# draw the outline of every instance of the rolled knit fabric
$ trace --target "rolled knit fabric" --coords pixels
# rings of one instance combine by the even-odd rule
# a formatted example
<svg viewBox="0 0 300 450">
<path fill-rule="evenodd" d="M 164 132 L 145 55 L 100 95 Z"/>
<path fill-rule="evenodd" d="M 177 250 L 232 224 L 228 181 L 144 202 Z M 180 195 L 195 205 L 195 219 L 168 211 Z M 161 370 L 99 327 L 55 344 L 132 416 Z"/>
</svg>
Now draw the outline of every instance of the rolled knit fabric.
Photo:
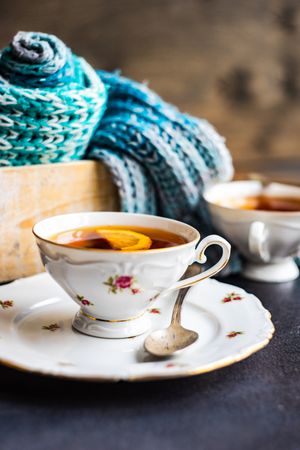
<svg viewBox="0 0 300 450">
<path fill-rule="evenodd" d="M 18 32 L 9 46 L 0 53 L 0 165 L 24 165 L 68 161 L 82 158 L 94 131 L 98 125 L 106 106 L 107 92 L 100 78 L 85 60 L 76 56 L 55 36 L 42 33 L 24 32 Z"/>
</svg>

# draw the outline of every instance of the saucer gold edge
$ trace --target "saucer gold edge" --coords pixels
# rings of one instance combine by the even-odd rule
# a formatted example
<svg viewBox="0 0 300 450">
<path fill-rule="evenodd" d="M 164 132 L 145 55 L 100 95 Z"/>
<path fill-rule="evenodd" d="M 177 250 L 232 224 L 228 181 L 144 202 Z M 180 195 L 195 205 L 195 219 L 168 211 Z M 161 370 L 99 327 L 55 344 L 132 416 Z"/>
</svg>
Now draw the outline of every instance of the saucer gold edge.
<svg viewBox="0 0 300 450">
<path fill-rule="evenodd" d="M 24 373 L 29 373 L 37 375 L 48 376 L 52 378 L 56 378 L 68 380 L 81 381 L 114 383 L 123 381 L 128 382 L 132 382 L 155 381 L 189 377 L 211 372 L 212 371 L 223 368 L 243 360 L 267 346 L 274 334 L 275 328 L 271 321 L 272 327 L 267 337 L 263 341 L 256 345 L 251 347 L 250 349 L 239 356 L 224 360 L 208 366 L 183 372 L 179 372 L 175 373 L 139 376 L 130 376 L 125 378 L 115 377 L 87 376 L 68 375 L 60 373 L 56 373 L 38 370 L 32 370 L 23 365 L 19 365 L 10 361 L 0 358 L 0 364 L 11 369 L 14 369 Z M 272 314 L 268 313 L 269 319 L 270 320 Z"/>
</svg>

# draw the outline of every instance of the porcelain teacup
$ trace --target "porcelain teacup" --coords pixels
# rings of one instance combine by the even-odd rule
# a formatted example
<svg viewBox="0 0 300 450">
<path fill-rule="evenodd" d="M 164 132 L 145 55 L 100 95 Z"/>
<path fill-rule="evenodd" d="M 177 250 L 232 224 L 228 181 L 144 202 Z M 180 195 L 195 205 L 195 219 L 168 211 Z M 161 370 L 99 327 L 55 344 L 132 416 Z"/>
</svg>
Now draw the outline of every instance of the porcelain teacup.
<svg viewBox="0 0 300 450">
<path fill-rule="evenodd" d="M 182 222 L 161 217 L 149 215 L 114 212 L 84 212 L 51 217 L 41 221 L 34 226 L 33 230 L 43 263 L 46 269 L 54 279 L 80 307 L 73 321 L 73 327 L 83 333 L 97 337 L 114 338 L 132 337 L 144 333 L 149 327 L 149 320 L 146 311 L 158 296 L 166 295 L 177 289 L 194 284 L 219 272 L 228 262 L 230 255 L 230 244 L 220 236 L 212 235 L 205 238 L 199 243 L 200 235 L 196 229 Z M 51 237 L 60 232 L 88 226 L 100 226 L 102 225 L 121 225 L 128 228 L 134 226 L 156 228 L 180 235 L 185 239 L 186 243 L 172 247 L 148 250 L 126 251 L 75 248 L 54 242 Z M 195 276 L 180 280 L 189 265 L 196 261 L 200 263 L 205 262 L 205 249 L 214 243 L 222 248 L 222 256 L 214 266 Z"/>
<path fill-rule="evenodd" d="M 300 242 L 300 211 L 289 212 L 285 211 L 272 211 L 251 209 L 247 210 L 236 207 L 230 207 L 230 199 L 238 199 L 244 197 L 253 197 L 261 195 L 273 196 L 277 198 L 289 198 L 300 199 L 300 187 L 277 183 L 270 183 L 266 188 L 260 181 L 233 181 L 216 185 L 206 191 L 204 197 L 208 204 L 213 224 L 228 240 L 236 246 L 239 251 L 245 258 L 246 262 L 243 267 L 242 274 L 247 278 L 268 282 L 281 282 L 288 281 L 298 278 L 299 270 L 293 258 L 299 254 Z"/>
</svg>

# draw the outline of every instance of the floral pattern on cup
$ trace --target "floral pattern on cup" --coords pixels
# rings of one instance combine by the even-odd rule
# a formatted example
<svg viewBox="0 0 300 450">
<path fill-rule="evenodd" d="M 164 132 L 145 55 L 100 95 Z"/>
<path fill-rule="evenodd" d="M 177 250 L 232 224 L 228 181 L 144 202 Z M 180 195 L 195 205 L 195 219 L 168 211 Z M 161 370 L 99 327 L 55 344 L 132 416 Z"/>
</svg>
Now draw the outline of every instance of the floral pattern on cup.
<svg viewBox="0 0 300 450">
<path fill-rule="evenodd" d="M 4 310 L 9 308 L 13 307 L 13 303 L 14 304 L 13 300 L 0 300 L 0 305 Z"/>
<path fill-rule="evenodd" d="M 245 334 L 241 331 L 232 331 L 228 333 L 227 336 L 229 338 L 233 338 L 239 335 Z"/>
<path fill-rule="evenodd" d="M 53 323 L 49 325 L 46 325 L 42 326 L 42 329 L 45 330 L 53 332 L 54 332 L 61 328 L 60 327 L 57 323 Z"/>
<path fill-rule="evenodd" d="M 94 304 L 83 296 L 78 294 L 77 293 L 76 297 L 79 302 L 80 300 L 80 303 L 84 306 L 93 306 Z"/>
<path fill-rule="evenodd" d="M 132 294 L 137 294 L 141 292 L 141 289 L 137 282 L 136 278 L 132 276 L 126 275 L 116 275 L 114 276 L 110 276 L 103 284 L 108 286 L 109 288 L 109 292 L 115 294 L 119 292 L 121 292 L 125 290 L 130 290 Z"/>
<path fill-rule="evenodd" d="M 222 299 L 222 303 L 227 303 L 233 301 L 239 301 L 243 299 L 243 297 L 239 294 L 234 292 L 230 292 L 232 293 L 226 294 L 226 296 Z"/>
</svg>

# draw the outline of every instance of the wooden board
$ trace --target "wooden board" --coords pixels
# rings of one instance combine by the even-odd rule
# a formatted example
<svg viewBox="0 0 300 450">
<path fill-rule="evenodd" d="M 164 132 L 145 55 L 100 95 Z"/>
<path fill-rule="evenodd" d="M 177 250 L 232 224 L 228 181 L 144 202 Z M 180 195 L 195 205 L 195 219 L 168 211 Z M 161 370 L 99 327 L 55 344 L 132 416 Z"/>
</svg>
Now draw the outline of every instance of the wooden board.
<svg viewBox="0 0 300 450">
<path fill-rule="evenodd" d="M 116 189 L 106 168 L 100 163 L 89 161 L 79 161 L 81 162 L 24 167 L 0 168 L 0 211 L 1 215 L 0 230 L 0 282 L 30 275 L 42 271 L 42 266 L 31 230 L 33 225 L 43 218 L 62 213 L 81 211 L 112 210 L 118 210 L 118 197 Z"/>
</svg>

